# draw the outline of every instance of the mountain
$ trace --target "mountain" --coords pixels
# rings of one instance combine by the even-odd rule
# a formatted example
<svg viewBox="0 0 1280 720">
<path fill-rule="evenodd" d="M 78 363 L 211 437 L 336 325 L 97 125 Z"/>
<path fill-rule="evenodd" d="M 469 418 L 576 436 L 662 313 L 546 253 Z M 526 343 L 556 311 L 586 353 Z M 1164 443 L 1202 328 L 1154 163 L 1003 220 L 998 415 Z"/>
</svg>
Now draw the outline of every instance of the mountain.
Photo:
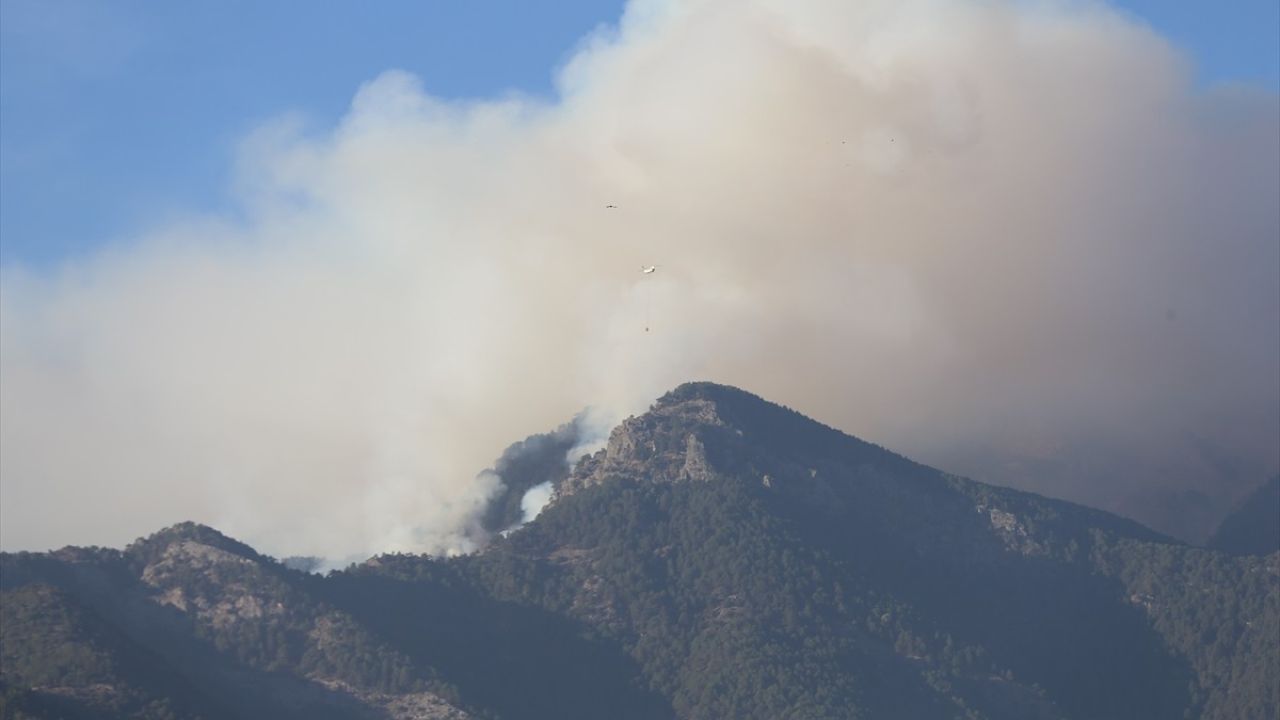
<svg viewBox="0 0 1280 720">
<path fill-rule="evenodd" d="M 1263 555 L 1280 551 L 1280 474 L 1249 495 L 1222 523 L 1208 542 L 1209 547 L 1237 555 Z"/>
<path fill-rule="evenodd" d="M 705 718 L 1273 718 L 1280 707 L 1280 554 L 1241 557 L 1185 545 L 1127 520 L 1081 506 L 965 480 L 919 464 L 734 388 L 697 382 L 681 386 L 614 430 L 605 448 L 569 467 L 559 450 L 575 446 L 563 430 L 509 450 L 494 469 L 517 468 L 523 489 L 551 481 L 554 498 L 537 518 L 473 555 L 451 558 L 388 554 L 323 577 L 300 572 L 201 525 L 177 525 L 119 551 L 94 548 L 0 555 L 0 670 L 6 717 Z M 497 527 L 516 516 L 509 497 L 490 521 Z"/>
</svg>

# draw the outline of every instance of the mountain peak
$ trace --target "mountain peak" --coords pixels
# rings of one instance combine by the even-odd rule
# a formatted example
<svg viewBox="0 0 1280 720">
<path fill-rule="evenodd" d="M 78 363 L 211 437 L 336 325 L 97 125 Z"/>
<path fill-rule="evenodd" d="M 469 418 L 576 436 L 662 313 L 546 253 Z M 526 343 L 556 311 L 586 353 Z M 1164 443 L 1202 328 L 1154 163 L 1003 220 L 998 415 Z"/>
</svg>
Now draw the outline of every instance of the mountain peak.
<svg viewBox="0 0 1280 720">
<path fill-rule="evenodd" d="M 708 382 L 691 382 L 680 385 L 657 400 L 646 413 L 626 419 L 612 431 L 605 449 L 581 461 L 557 489 L 560 496 L 616 478 L 656 482 L 701 481 L 719 477 L 749 478 L 768 486 L 781 476 L 807 485 L 817 475 L 819 466 L 833 464 L 913 466 L 911 462 L 884 449 L 845 434 L 801 414 L 736 387 Z"/>
<path fill-rule="evenodd" d="M 713 436 L 723 436 L 730 429 L 721 414 L 717 400 L 734 389 L 707 383 L 687 383 L 664 395 L 646 413 L 628 418 L 614 428 L 604 449 L 589 457 L 584 457 L 557 489 L 558 495 L 567 495 L 588 486 L 597 485 L 615 478 L 664 482 L 692 479 L 708 479 L 709 471 L 706 455 L 706 441 Z"/>
<path fill-rule="evenodd" d="M 855 518 L 869 529 L 881 521 L 878 515 L 900 515 L 899 524 L 916 528 L 921 539 L 937 535 L 935 526 L 955 525 L 955 532 L 1023 554 L 1041 554 L 1085 537 L 1076 531 L 1083 527 L 1101 528 L 1120 536 L 1167 542 L 1150 530 L 1106 513 L 952 476 L 845 433 L 739 388 L 707 382 L 683 383 L 656 401 L 646 413 L 626 419 L 612 431 L 605 449 L 581 460 L 555 488 L 553 504 L 589 487 L 614 483 L 664 484 L 713 481 L 735 485 L 822 516 Z"/>
<path fill-rule="evenodd" d="M 208 526 L 188 521 L 170 526 L 134 542 L 126 548 L 125 553 L 139 560 L 144 564 L 149 563 L 173 548 L 183 546 L 201 546 L 211 548 L 231 556 L 254 562 L 262 560 L 262 556 L 252 548 Z"/>
<path fill-rule="evenodd" d="M 689 425 L 719 426 L 732 430 L 734 435 L 744 438 L 754 446 L 765 442 L 772 452 L 788 455 L 800 454 L 804 456 L 842 454 L 850 449 L 875 452 L 899 457 L 884 449 L 853 437 L 778 403 L 772 402 L 750 392 L 728 385 L 700 381 L 682 384 L 661 397 L 642 418 L 651 416 L 660 420 L 678 419 Z"/>
<path fill-rule="evenodd" d="M 682 384 L 661 396 L 654 404 L 654 408 L 658 408 L 693 401 L 722 402 L 752 402 L 764 404 L 771 404 L 762 398 L 751 393 L 733 386 L 706 381 L 690 381 Z"/>
<path fill-rule="evenodd" d="M 646 415 L 670 418 L 678 417 L 690 422 L 729 427 L 742 433 L 764 430 L 762 423 L 771 430 L 779 423 L 788 423 L 809 430 L 819 429 L 831 432 L 835 431 L 782 405 L 772 402 L 750 392 L 732 386 L 703 381 L 685 383 L 666 393 L 655 402 Z"/>
</svg>

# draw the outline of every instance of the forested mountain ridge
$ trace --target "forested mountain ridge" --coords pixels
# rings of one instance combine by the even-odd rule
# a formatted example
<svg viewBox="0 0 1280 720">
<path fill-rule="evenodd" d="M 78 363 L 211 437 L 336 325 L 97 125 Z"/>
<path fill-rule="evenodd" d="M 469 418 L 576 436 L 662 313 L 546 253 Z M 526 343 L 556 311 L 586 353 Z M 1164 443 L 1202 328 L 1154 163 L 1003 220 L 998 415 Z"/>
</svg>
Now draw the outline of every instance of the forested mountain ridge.
<svg viewBox="0 0 1280 720">
<path fill-rule="evenodd" d="M 1280 550 L 1280 475 L 1277 475 L 1246 497 L 1234 511 L 1225 518 L 1207 544 L 1211 548 L 1238 555 L 1253 555 L 1274 553 Z"/>
<path fill-rule="evenodd" d="M 538 518 L 474 555 L 446 559 L 390 554 L 324 577 L 296 572 L 206 527 L 182 524 L 119 550 L 81 549 L 0 557 L 3 622 L 0 628 L 7 717 L 239 717 L 656 718 L 1272 718 L 1280 706 L 1280 555 L 1237 557 L 1187 546 L 1108 513 L 945 475 L 733 388 L 697 382 L 682 386 L 614 430 L 606 449 L 567 467 L 536 462 L 556 485 L 555 498 Z"/>
</svg>

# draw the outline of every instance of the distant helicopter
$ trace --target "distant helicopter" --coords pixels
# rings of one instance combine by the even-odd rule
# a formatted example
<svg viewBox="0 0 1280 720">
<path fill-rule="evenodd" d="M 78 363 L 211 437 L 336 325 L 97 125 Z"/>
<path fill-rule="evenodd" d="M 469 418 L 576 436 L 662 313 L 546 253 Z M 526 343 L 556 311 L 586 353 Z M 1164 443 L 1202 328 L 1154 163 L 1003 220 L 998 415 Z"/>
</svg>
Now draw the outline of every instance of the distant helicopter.
<svg viewBox="0 0 1280 720">
<path fill-rule="evenodd" d="M 650 330 L 650 319 L 652 312 L 651 306 L 653 300 L 649 297 L 646 304 L 646 316 L 645 331 L 647 334 Z M 658 267 L 657 265 L 641 265 L 641 271 L 643 275 L 651 275 L 655 273 Z"/>
</svg>

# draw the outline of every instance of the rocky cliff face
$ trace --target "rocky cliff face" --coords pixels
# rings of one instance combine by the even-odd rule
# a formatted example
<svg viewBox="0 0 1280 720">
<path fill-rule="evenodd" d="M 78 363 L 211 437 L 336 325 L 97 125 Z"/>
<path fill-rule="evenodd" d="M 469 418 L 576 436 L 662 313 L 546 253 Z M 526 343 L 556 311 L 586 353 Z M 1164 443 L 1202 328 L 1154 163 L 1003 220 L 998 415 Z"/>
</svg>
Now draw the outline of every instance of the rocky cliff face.
<svg viewBox="0 0 1280 720">
<path fill-rule="evenodd" d="M 594 455 L 581 459 L 571 474 L 557 486 L 558 496 L 567 496 L 578 490 L 614 479 L 644 479 L 650 482 L 707 481 L 715 471 L 707 456 L 707 441 L 724 446 L 727 434 L 732 432 L 719 416 L 716 403 L 709 398 L 696 396 L 685 400 L 675 400 L 669 395 L 658 402 L 651 411 L 642 416 L 628 418 L 612 431 L 606 447 Z"/>
<path fill-rule="evenodd" d="M 613 479 L 641 479 L 659 483 L 734 478 L 772 486 L 780 483 L 816 491 L 824 484 L 819 478 L 822 467 L 871 464 L 901 470 L 914 464 L 882 449 L 846 435 L 739 389 L 708 383 L 688 383 L 660 398 L 646 414 L 626 419 L 611 434 L 605 449 L 581 461 L 559 488 L 560 496 Z"/>
</svg>

